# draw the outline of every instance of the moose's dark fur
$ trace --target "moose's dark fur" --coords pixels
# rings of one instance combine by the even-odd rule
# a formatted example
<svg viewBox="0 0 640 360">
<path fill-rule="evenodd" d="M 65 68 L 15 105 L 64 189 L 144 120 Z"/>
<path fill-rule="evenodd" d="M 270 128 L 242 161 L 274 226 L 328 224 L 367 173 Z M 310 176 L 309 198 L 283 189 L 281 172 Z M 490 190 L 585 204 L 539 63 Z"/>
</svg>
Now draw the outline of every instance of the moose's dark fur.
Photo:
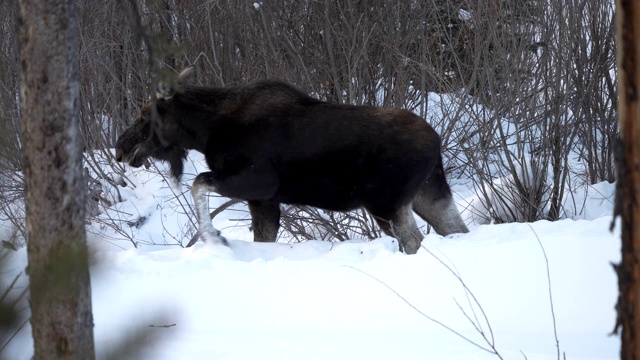
<svg viewBox="0 0 640 360">
<path fill-rule="evenodd" d="M 210 171 L 196 176 L 192 189 L 200 226 L 199 231 L 204 237 L 226 243 L 210 222 L 205 193 L 213 190 L 224 196 L 248 201 L 256 241 L 275 241 L 279 225 L 280 203 L 303 204 L 330 210 L 345 211 L 363 207 L 374 216 L 385 233 L 396 237 L 407 253 L 416 253 L 422 238 L 413 218 L 412 209 L 443 235 L 468 231 L 456 208 L 443 172 L 439 135 L 423 119 L 406 110 L 336 104 L 320 101 L 284 83 L 273 81 L 261 81 L 238 87 L 218 88 L 181 85 L 159 94 L 156 104 L 158 125 L 152 132 L 153 108 L 151 103 L 145 105 L 138 119 L 119 138 L 116 147 L 116 159 L 138 167 L 149 157 L 169 161 L 173 177 L 180 177 L 187 149 L 194 149 L 204 154 Z"/>
</svg>

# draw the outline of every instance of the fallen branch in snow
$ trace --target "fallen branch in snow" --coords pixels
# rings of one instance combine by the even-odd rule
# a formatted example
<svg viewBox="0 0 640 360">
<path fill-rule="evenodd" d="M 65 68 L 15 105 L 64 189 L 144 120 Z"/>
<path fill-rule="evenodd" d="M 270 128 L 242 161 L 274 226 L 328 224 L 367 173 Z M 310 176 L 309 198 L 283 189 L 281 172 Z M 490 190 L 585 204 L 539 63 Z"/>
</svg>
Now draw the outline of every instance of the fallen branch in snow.
<svg viewBox="0 0 640 360">
<path fill-rule="evenodd" d="M 500 359 L 503 359 L 491 341 L 490 343 L 481 331 L 483 337 L 490 347 L 490 348 L 485 347 L 477 343 L 448 326 L 424 313 L 415 306 L 385 282 L 374 276 L 366 272 L 351 266 L 345 265 L 345 267 L 353 269 L 373 279 L 383 285 L 409 306 L 422 316 L 446 329 L 464 340 L 480 349 L 495 355 Z M 476 302 L 475 298 L 472 293 L 470 293 Z M 451 269 L 445 264 L 445 265 L 451 272 Z M 463 285 L 467 290 L 466 285 Z M 460 278 L 456 275 L 459 280 Z"/>
<path fill-rule="evenodd" d="M 546 266 L 547 280 L 549 296 L 550 306 L 552 318 L 553 328 L 557 351 L 557 356 L 558 360 L 561 360 L 560 353 L 559 338 L 558 340 L 556 321 L 555 312 L 552 293 L 550 271 L 548 258 L 545 250 L 538 235 L 530 224 L 527 224 L 534 234 L 538 243 L 539 244 L 544 256 Z"/>
<path fill-rule="evenodd" d="M 176 326 L 175 322 L 174 324 L 160 325 L 155 325 L 151 324 L 147 326 L 149 327 L 154 328 L 168 328 Z"/>
<path fill-rule="evenodd" d="M 495 354 L 498 358 L 503 359 L 495 347 L 495 338 L 490 324 L 483 308 L 473 293 L 468 287 L 461 277 L 459 273 L 453 269 L 432 252 L 424 246 L 419 245 L 432 256 L 452 274 L 461 284 L 465 292 L 466 297 L 475 319 L 475 321 L 469 316 L 455 299 L 454 300 L 456 304 L 462 312 L 465 317 L 470 321 L 475 329 L 483 338 L 490 348 L 490 349 L 483 347 L 443 324 L 421 312 L 385 283 L 374 277 L 368 274 L 369 275 L 387 287 L 418 312 L 430 320 L 444 327 L 477 347 L 490 353 Z M 482 327 L 469 297 L 470 297 L 477 306 L 478 307 L 487 326 L 491 339 L 487 338 L 486 334 Z M 393 224 L 391 222 L 390 227 L 392 234 L 397 238 Z M 400 246 L 400 251 L 403 251 L 402 246 Z"/>
<path fill-rule="evenodd" d="M 458 272 L 453 269 L 441 259 L 423 245 L 420 247 L 425 250 L 450 272 L 460 283 L 462 286 L 469 302 L 470 307 L 475 318 L 475 321 L 467 314 L 455 299 L 456 304 L 462 312 L 465 317 L 469 320 L 476 330 L 483 338 L 491 350 L 481 347 L 484 350 L 494 354 L 499 358 L 503 359 L 495 347 L 495 338 L 488 318 L 482 306 L 473 293 L 468 287 Z M 470 295 L 472 302 L 476 304 L 482 315 L 484 321 L 488 328 L 490 339 L 488 338 L 486 333 L 481 326 L 476 313 L 469 299 Z"/>
<path fill-rule="evenodd" d="M 210 219 L 213 219 L 219 214 L 228 208 L 234 205 L 242 202 L 244 200 L 234 199 L 230 199 L 216 208 L 215 210 L 210 213 Z"/>
</svg>

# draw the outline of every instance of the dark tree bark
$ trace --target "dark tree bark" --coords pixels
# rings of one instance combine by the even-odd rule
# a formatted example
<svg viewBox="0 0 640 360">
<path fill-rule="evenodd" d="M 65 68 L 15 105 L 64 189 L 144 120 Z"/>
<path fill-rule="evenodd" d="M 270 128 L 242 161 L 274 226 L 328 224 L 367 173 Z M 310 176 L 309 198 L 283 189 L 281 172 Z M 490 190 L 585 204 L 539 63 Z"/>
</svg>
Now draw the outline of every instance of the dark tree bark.
<svg viewBox="0 0 640 360">
<path fill-rule="evenodd" d="M 77 53 L 77 25 L 75 0 L 19 0 L 20 63 L 21 67 L 21 98 L 26 212 L 30 289 L 31 321 L 35 350 L 35 359 L 94 359 L 93 327 L 87 254 L 86 236 L 84 225 L 86 191 L 82 173 L 82 148 L 79 127 L 79 71 Z"/>
<path fill-rule="evenodd" d="M 621 326 L 621 359 L 640 359 L 640 98 L 640 20 L 640 3 L 634 0 L 617 0 L 618 63 L 619 91 L 619 109 L 621 141 L 617 151 L 618 182 L 616 198 L 616 215 L 621 215 L 622 263 L 615 266 L 618 274 L 620 295 L 618 300 L 616 330 Z"/>
</svg>

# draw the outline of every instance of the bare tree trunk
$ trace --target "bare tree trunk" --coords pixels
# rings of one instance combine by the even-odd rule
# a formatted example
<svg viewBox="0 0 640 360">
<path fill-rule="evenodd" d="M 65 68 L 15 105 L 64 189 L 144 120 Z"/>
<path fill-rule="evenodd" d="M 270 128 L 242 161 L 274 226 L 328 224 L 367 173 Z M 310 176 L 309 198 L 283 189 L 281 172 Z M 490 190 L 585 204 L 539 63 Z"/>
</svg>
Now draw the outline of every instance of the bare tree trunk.
<svg viewBox="0 0 640 360">
<path fill-rule="evenodd" d="M 77 25 L 75 0 L 20 0 L 19 23 L 21 70 L 21 96 L 24 167 L 26 194 L 26 216 L 33 338 L 35 350 L 34 359 L 94 359 L 93 327 L 85 229 L 84 224 L 86 190 L 82 174 L 82 148 L 79 127 L 79 70 L 77 52 Z"/>
<path fill-rule="evenodd" d="M 622 240 L 622 263 L 616 267 L 618 273 L 620 294 L 617 307 L 618 314 L 616 329 L 621 325 L 622 331 L 621 359 L 640 359 L 640 194 L 640 169 L 637 165 L 640 161 L 640 25 L 640 3 L 630 0 L 617 0 L 618 61 L 620 130 L 622 141 L 618 153 L 618 184 L 616 198 L 616 212 L 622 216 L 621 236 Z"/>
</svg>

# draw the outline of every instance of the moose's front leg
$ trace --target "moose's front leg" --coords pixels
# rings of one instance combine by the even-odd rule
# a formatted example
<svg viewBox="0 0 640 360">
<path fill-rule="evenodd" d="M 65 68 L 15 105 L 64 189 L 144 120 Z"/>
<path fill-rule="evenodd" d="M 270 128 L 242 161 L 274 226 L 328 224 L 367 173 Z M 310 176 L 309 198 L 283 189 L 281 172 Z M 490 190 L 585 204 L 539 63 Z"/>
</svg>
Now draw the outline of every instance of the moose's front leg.
<svg viewBox="0 0 640 360">
<path fill-rule="evenodd" d="M 248 206 L 250 211 L 255 242 L 275 242 L 277 239 L 277 235 L 279 227 L 280 215 L 280 208 L 279 203 L 271 200 L 261 201 L 257 201 L 248 201 Z"/>
<path fill-rule="evenodd" d="M 214 228 L 211 222 L 207 197 L 207 193 L 212 192 L 216 192 L 217 189 L 214 176 L 212 172 L 205 172 L 197 175 L 193 183 L 191 190 L 198 220 L 198 233 L 205 242 L 218 243 L 228 246 L 228 242 L 224 237 L 220 235 L 220 231 Z"/>
</svg>

